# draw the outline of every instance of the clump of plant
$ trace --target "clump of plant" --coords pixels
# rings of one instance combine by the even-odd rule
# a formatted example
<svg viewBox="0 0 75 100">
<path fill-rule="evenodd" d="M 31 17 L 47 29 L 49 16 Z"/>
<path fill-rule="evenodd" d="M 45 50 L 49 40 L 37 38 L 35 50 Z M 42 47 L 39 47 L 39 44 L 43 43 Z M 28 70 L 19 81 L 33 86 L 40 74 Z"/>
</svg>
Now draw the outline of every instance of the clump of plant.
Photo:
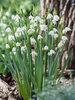
<svg viewBox="0 0 75 100">
<path fill-rule="evenodd" d="M 37 93 L 41 91 L 44 86 L 45 82 L 44 80 L 47 78 L 52 80 L 56 80 L 57 76 L 58 66 L 59 68 L 59 62 L 65 48 L 67 37 L 63 34 L 71 30 L 70 28 L 66 27 L 61 31 L 61 28 L 63 28 L 62 23 L 62 16 L 61 18 L 57 15 L 55 14 L 53 15 L 49 13 L 47 17 L 40 18 L 39 16 L 34 16 L 30 15 L 29 18 L 30 19 L 25 20 L 25 17 L 22 11 L 22 14 L 18 15 L 14 15 L 11 17 L 10 24 L 6 26 L 5 31 L 7 35 L 8 33 L 8 42 L 4 45 L 5 47 L 5 51 L 4 56 L 3 56 L 0 51 L 0 57 L 1 59 L 9 69 L 16 81 L 17 82 L 20 95 L 21 96 L 22 96 L 24 100 L 28 100 L 32 95 Z M 61 72 L 61 75 L 59 76 L 59 80 L 60 79 L 63 73 L 63 72 L 67 65 L 71 56 L 72 51 L 71 51 L 66 59 L 66 61 Z M 4 24 L 0 23 L 0 27 L 2 27 L 2 25 Z M 45 23 L 47 19 L 47 26 Z M 57 24 L 58 21 L 58 26 Z"/>
</svg>

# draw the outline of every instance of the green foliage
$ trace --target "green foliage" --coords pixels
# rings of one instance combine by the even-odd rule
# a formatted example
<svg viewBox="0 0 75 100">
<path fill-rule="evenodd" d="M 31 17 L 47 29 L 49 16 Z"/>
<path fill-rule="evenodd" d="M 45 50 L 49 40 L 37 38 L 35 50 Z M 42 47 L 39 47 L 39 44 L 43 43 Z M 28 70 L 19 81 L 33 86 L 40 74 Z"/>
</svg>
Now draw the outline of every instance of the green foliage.
<svg viewBox="0 0 75 100">
<path fill-rule="evenodd" d="M 37 8 L 37 12 L 39 10 L 38 7 L 39 1 L 37 0 L 36 1 L 32 0 L 0 0 L 0 7 L 1 9 L 2 7 L 3 11 L 10 11 L 12 15 L 13 14 L 16 14 L 18 10 L 19 12 L 22 8 L 26 16 L 28 16 L 31 11 L 32 14 L 33 10 L 33 6 L 36 10 Z"/>
<path fill-rule="evenodd" d="M 5 74 L 9 72 L 8 67 L 2 62 L 0 62 L 0 73 Z"/>
<path fill-rule="evenodd" d="M 18 85 L 19 92 L 21 96 L 22 96 L 24 100 L 28 100 L 32 95 L 33 94 L 37 94 L 42 90 L 45 85 L 45 79 L 47 79 L 47 78 L 54 81 L 55 80 L 56 82 L 58 68 L 61 56 L 62 55 L 66 45 L 67 37 L 62 34 L 63 32 L 59 29 L 62 28 L 62 23 L 60 23 L 59 18 L 59 16 L 54 13 L 54 15 L 48 14 L 47 18 L 45 18 L 45 15 L 42 19 L 38 16 L 36 16 L 35 10 L 34 8 L 34 13 L 31 13 L 35 16 L 30 15 L 29 18 L 26 18 L 24 13 L 23 10 L 19 11 L 17 15 L 13 15 L 11 18 L 11 15 L 6 17 L 7 21 L 6 27 L 4 27 L 5 26 L 2 22 L 0 25 L 1 25 L 1 29 L 5 34 L 5 40 L 3 37 L 4 45 L 4 54 L 1 50 L 0 53 L 0 57 L 3 64 L 7 66 L 9 70 L 12 74 Z M 71 51 L 67 58 L 63 68 L 60 75 L 59 79 L 59 81 L 61 77 L 63 72 L 65 69 L 70 59 L 72 53 Z M 67 29 L 63 29 L 66 31 L 70 31 L 70 29 L 68 27 Z M 59 23 L 56 30 L 56 23 L 59 21 Z M 49 25 L 45 25 L 46 19 Z M 2 53 L 5 55 L 4 57 L 2 54 Z M 1 66 L 3 66 L 2 63 Z M 3 30 L 3 26 L 4 28 Z"/>
<path fill-rule="evenodd" d="M 75 84 L 68 85 L 64 83 L 65 84 L 53 84 L 53 80 L 51 83 L 51 79 L 50 81 L 46 81 L 46 85 L 43 89 L 42 92 L 37 95 L 37 100 L 75 100 Z M 30 100 L 32 100 L 31 98 Z"/>
<path fill-rule="evenodd" d="M 1 15 L 0 20 L 0 24 L 2 21 L 5 25 L 5 22 L 7 25 L 8 23 L 10 27 L 11 23 L 10 19 L 11 21 L 11 17 L 14 13 L 15 16 L 18 12 L 18 14 L 22 13 L 20 11 L 22 10 L 24 14 L 23 16 L 25 17 L 29 16 L 29 14 L 34 12 L 35 14 L 39 12 L 38 6 L 39 2 L 38 0 L 34 1 L 35 0 L 0 0 L 0 13 Z M 1 28 L 0 26 L 0 48 L 3 54 L 5 52 L 4 48 L 5 48 L 4 44 L 7 43 L 8 43 L 8 37 L 7 39 L 8 35 L 9 34 L 5 34 L 6 33 L 4 29 L 5 28 Z M 7 67 L 5 67 L 6 65 L 5 66 L 3 62 L 3 65 L 1 61 L 0 68 L 0 73 L 6 74 L 5 73 L 9 72 L 7 69 Z M 6 16 L 6 12 L 10 13 L 9 14 L 9 16 L 10 17 Z M 2 18 L 4 17 L 7 19 Z M 2 37 L 3 34 L 5 35 L 3 36 Z M 12 22 L 13 24 L 13 21 Z"/>
</svg>

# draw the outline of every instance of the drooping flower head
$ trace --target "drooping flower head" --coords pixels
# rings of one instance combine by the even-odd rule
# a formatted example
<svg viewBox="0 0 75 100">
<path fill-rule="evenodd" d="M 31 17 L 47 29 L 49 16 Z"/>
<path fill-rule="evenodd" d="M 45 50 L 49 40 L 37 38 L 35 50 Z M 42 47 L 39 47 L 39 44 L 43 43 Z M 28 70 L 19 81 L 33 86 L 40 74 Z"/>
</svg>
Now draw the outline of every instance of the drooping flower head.
<svg viewBox="0 0 75 100">
<path fill-rule="evenodd" d="M 49 49 L 48 46 L 45 46 L 44 49 L 46 51 Z"/>
<path fill-rule="evenodd" d="M 47 19 L 49 19 L 53 18 L 53 15 L 52 14 L 48 14 Z"/>
<path fill-rule="evenodd" d="M 55 51 L 52 49 L 48 52 L 48 56 L 55 54 Z"/>
<path fill-rule="evenodd" d="M 40 40 L 43 38 L 41 35 L 38 35 L 37 39 Z"/>
</svg>

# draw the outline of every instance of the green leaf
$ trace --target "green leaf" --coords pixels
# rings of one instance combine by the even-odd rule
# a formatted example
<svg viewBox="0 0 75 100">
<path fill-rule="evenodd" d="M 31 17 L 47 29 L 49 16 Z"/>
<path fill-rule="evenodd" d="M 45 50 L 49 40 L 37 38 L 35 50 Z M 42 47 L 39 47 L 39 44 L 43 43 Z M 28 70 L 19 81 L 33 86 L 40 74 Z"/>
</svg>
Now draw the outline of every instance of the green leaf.
<svg viewBox="0 0 75 100">
<path fill-rule="evenodd" d="M 70 59 L 72 54 L 72 50 L 71 50 L 68 56 L 67 60 L 66 60 L 62 70 L 61 69 L 61 73 L 59 79 L 59 81 L 62 76 L 64 71 L 67 66 L 68 63 Z"/>
</svg>

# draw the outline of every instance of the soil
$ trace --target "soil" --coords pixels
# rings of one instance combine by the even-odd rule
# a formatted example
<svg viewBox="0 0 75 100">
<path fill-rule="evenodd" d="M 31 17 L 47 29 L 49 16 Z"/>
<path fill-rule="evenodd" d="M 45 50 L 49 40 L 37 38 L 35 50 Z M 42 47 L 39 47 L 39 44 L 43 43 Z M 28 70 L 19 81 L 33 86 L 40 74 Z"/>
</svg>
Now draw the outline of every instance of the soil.
<svg viewBox="0 0 75 100">
<path fill-rule="evenodd" d="M 23 100 L 20 96 L 19 98 L 19 93 L 17 87 L 17 85 L 15 81 L 10 73 L 6 74 L 8 75 L 4 75 L 0 74 L 0 100 Z"/>
</svg>

